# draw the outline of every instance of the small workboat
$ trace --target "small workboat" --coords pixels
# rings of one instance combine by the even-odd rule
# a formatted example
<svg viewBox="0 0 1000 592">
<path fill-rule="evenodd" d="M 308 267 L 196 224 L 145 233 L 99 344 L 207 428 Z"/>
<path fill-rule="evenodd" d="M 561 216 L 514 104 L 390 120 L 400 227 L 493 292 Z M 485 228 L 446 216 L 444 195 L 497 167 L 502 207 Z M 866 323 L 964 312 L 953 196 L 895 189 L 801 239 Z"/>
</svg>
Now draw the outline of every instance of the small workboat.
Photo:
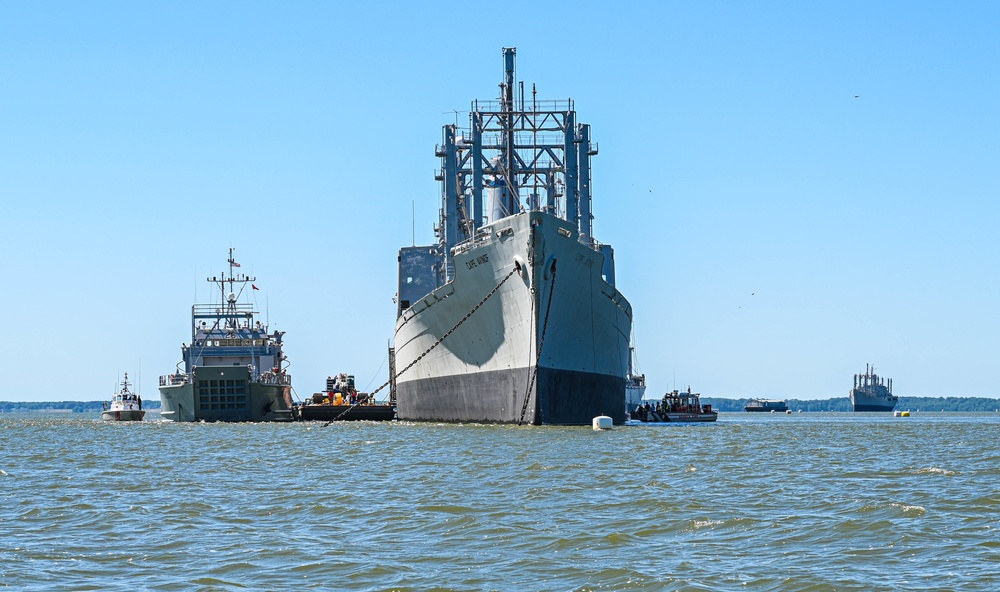
<svg viewBox="0 0 1000 592">
<path fill-rule="evenodd" d="M 142 400 L 140 395 L 131 391 L 127 373 L 126 372 L 122 382 L 120 391 L 113 395 L 110 405 L 106 404 L 102 405 L 102 420 L 111 421 L 142 421 L 146 412 L 142 408 Z"/>
<path fill-rule="evenodd" d="M 627 418 L 626 425 L 664 425 L 670 423 L 715 422 L 718 417 L 718 412 L 712 409 L 710 404 L 702 405 L 700 401 L 700 394 L 691 392 L 690 386 L 686 392 L 680 392 L 676 390 L 666 393 L 661 401 L 652 406 L 649 402 L 637 407 Z"/>
<path fill-rule="evenodd" d="M 313 394 L 311 399 L 298 406 L 298 419 L 308 421 L 390 421 L 396 418 L 396 407 L 390 402 L 376 402 L 371 394 L 356 392 L 354 375 L 343 373 L 327 378 L 325 392 Z"/>
</svg>

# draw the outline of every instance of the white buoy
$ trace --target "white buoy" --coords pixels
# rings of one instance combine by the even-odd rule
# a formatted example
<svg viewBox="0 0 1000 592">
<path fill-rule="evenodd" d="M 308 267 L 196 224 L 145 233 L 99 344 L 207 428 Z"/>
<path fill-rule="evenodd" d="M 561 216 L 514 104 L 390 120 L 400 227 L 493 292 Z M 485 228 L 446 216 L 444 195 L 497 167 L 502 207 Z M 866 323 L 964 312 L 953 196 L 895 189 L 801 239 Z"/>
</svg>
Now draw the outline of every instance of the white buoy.
<svg viewBox="0 0 1000 592">
<path fill-rule="evenodd" d="M 597 417 L 593 418 L 593 430 L 608 430 L 612 429 L 613 425 L 613 421 L 611 417 L 602 415 Z"/>
</svg>

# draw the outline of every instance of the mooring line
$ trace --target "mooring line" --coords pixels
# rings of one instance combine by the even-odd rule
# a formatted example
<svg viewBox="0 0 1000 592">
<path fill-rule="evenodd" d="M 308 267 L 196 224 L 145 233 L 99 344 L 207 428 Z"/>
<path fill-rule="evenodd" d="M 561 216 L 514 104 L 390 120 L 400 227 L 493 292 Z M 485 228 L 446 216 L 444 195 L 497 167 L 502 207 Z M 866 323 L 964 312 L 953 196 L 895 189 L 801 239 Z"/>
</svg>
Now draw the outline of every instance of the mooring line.
<svg viewBox="0 0 1000 592">
<path fill-rule="evenodd" d="M 514 268 L 474 307 L 454 326 L 432 345 L 425 350 L 422 354 L 395 375 L 396 379 L 411 368 L 434 349 L 448 337 L 460 326 L 474 314 L 486 301 L 490 299 L 509 278 L 521 269 L 520 263 L 516 262 Z M 361 403 L 359 402 L 345 410 L 332 419 L 326 422 L 323 427 L 327 427 L 332 423 L 338 420 Z M 374 395 L 390 384 L 393 380 L 391 379 L 384 383 L 371 393 L 369 397 L 374 397 Z"/>
<path fill-rule="evenodd" d="M 523 424 L 532 389 L 535 383 L 546 333 L 556 276 L 556 260 L 554 259 L 551 266 L 551 272 L 552 276 L 543 325 L 533 369 L 528 388 L 526 392 L 518 424 L 519 426 Z"/>
</svg>

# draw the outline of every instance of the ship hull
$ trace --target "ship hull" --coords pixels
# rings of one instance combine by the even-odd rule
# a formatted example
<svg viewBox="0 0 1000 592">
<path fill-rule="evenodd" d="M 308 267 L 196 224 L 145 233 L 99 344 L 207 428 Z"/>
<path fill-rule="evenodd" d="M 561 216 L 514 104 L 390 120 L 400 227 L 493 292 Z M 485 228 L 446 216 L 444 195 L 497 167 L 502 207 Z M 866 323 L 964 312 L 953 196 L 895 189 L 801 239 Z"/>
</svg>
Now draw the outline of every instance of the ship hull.
<svg viewBox="0 0 1000 592">
<path fill-rule="evenodd" d="M 624 413 L 612 414 L 623 401 L 614 393 L 623 393 L 624 383 L 614 377 L 589 373 L 539 368 L 535 392 L 538 408 L 533 407 L 531 399 L 523 420 L 521 415 L 526 389 L 529 383 L 531 370 L 526 368 L 508 370 L 468 372 L 464 374 L 429 378 L 398 384 L 397 389 L 397 402 L 400 419 L 462 422 L 543 423 L 559 425 L 587 425 L 598 415 L 609 415 L 616 424 L 624 422 Z"/>
<path fill-rule="evenodd" d="M 192 379 L 181 384 L 165 385 L 159 388 L 161 403 L 161 418 L 168 421 L 183 422 L 205 421 L 242 422 L 277 422 L 293 420 L 290 385 L 264 384 L 250 380 L 248 368 L 242 367 L 219 367 L 205 366 L 196 369 Z"/>
<path fill-rule="evenodd" d="M 547 213 L 528 211 L 485 227 L 475 243 L 455 250 L 455 280 L 435 290 L 402 313 L 396 324 L 396 367 L 402 369 L 396 381 L 398 417 L 405 420 L 518 423 L 565 425 L 590 425 L 595 416 L 608 415 L 619 425 L 625 421 L 625 388 L 632 309 L 624 297 L 601 277 L 604 255 L 580 243 L 571 225 Z"/>
<path fill-rule="evenodd" d="M 299 406 L 299 418 L 303 421 L 393 421 L 396 416 L 395 410 L 392 405 L 381 404 L 375 405 L 346 405 L 324 404 L 310 404 Z"/>
<path fill-rule="evenodd" d="M 850 394 L 850 398 L 854 412 L 892 412 L 896 405 L 898 399 L 894 396 L 890 397 L 881 397 L 875 396 L 853 389 Z"/>
<path fill-rule="evenodd" d="M 142 421 L 146 412 L 143 410 L 126 409 L 122 410 L 108 410 L 102 411 L 102 420 L 109 421 Z"/>
<path fill-rule="evenodd" d="M 658 416 L 665 421 L 644 421 L 636 419 L 631 419 L 626 424 L 632 426 L 645 425 L 669 425 L 673 423 L 704 423 L 717 421 L 718 417 L 718 413 L 659 413 Z"/>
</svg>

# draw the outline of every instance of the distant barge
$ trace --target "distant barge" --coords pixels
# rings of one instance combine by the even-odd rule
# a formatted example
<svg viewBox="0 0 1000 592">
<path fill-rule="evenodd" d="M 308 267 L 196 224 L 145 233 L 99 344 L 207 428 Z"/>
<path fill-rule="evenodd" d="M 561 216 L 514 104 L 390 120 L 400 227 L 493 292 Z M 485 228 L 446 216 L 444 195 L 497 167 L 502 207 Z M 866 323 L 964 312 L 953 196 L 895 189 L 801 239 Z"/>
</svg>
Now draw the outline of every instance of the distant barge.
<svg viewBox="0 0 1000 592">
<path fill-rule="evenodd" d="M 750 399 L 744 408 L 745 412 L 773 412 L 784 413 L 788 411 L 787 402 L 783 400 L 755 399 Z"/>
</svg>

